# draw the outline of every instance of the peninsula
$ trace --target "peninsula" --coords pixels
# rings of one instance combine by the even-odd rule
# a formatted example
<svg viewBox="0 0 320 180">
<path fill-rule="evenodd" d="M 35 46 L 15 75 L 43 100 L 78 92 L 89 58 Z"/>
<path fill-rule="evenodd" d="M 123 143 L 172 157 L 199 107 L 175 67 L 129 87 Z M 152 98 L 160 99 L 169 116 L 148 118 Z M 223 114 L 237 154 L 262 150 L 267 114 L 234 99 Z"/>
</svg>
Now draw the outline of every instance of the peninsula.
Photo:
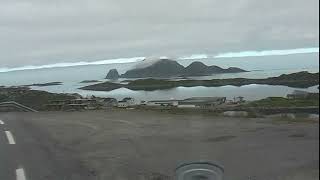
<svg viewBox="0 0 320 180">
<path fill-rule="evenodd" d="M 80 88 L 84 90 L 103 91 L 109 91 L 114 90 L 120 88 L 126 88 L 132 90 L 140 90 L 151 91 L 155 90 L 168 89 L 178 87 L 193 87 L 197 86 L 214 87 L 226 86 L 227 85 L 240 86 L 252 84 L 275 85 L 280 85 L 297 88 L 306 88 L 314 86 L 319 85 L 319 73 L 311 73 L 304 71 L 296 73 L 288 74 L 284 74 L 280 76 L 276 77 L 272 77 L 263 79 L 252 79 L 240 78 L 222 79 L 200 80 L 174 80 L 156 79 L 152 79 L 152 78 L 129 81 L 128 84 L 124 84 L 108 82 L 100 83 Z"/>
</svg>

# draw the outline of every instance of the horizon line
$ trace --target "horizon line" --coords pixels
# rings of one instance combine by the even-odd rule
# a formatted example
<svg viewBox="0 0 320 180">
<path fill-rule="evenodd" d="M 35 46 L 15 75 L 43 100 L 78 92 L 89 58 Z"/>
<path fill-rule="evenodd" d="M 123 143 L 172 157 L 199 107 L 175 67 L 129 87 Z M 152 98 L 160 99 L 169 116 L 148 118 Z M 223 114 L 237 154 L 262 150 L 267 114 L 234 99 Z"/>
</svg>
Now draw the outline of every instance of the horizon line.
<svg viewBox="0 0 320 180">
<path fill-rule="evenodd" d="M 301 48 L 291 49 L 273 50 L 251 51 L 232 52 L 222 53 L 216 55 L 202 54 L 194 54 L 190 56 L 183 56 L 176 58 L 172 58 L 178 60 L 189 60 L 212 59 L 234 58 L 253 57 L 276 56 L 294 55 L 297 54 L 302 54 L 319 53 L 319 47 L 313 47 L 311 48 Z M 0 68 L 0 73 L 10 72 L 15 71 L 32 70 L 43 69 L 57 68 L 70 67 L 82 66 L 93 65 L 100 65 L 115 64 L 132 63 L 142 61 L 148 57 L 133 57 L 131 58 L 122 58 L 102 60 L 95 61 L 89 62 L 84 61 L 78 62 L 70 62 L 60 63 L 41 65 L 35 66 L 37 65 L 33 65 L 18 67 L 8 68 L 6 67 Z"/>
</svg>

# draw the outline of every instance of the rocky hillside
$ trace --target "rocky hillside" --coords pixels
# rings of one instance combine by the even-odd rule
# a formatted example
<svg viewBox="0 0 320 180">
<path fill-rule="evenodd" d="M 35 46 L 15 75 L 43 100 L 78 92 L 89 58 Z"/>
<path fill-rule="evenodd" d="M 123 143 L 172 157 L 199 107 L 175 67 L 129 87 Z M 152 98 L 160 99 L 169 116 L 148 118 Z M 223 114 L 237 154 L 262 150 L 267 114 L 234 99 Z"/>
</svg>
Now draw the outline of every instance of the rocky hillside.
<svg viewBox="0 0 320 180">
<path fill-rule="evenodd" d="M 127 71 L 125 74 L 121 75 L 122 78 L 138 78 L 157 77 L 171 77 L 180 75 L 183 70 L 184 70 L 184 66 L 181 65 L 175 61 L 170 60 L 166 59 L 163 59 L 149 66 L 144 68 L 140 68 Z"/>
<path fill-rule="evenodd" d="M 106 79 L 118 79 L 120 76 L 117 70 L 115 69 L 111 69 L 108 73 L 106 77 Z"/>
<path fill-rule="evenodd" d="M 224 69 L 218 66 L 207 66 L 201 62 L 193 62 L 183 70 L 182 75 L 185 76 L 203 76 L 215 74 L 222 73 L 233 73 L 246 72 L 246 71 L 239 68 L 235 68 L 233 67 L 226 69 Z"/>
<path fill-rule="evenodd" d="M 161 78 L 185 76 L 206 76 L 214 74 L 223 73 L 233 73 L 246 72 L 246 71 L 239 68 L 232 68 L 224 69 L 220 67 L 216 66 L 207 66 L 201 62 L 194 62 L 188 66 L 186 67 L 185 67 L 181 65 L 177 62 L 172 60 L 167 59 L 163 59 L 147 67 L 134 69 L 128 71 L 124 74 L 120 76 L 123 78 L 140 78 L 159 77 Z"/>
</svg>

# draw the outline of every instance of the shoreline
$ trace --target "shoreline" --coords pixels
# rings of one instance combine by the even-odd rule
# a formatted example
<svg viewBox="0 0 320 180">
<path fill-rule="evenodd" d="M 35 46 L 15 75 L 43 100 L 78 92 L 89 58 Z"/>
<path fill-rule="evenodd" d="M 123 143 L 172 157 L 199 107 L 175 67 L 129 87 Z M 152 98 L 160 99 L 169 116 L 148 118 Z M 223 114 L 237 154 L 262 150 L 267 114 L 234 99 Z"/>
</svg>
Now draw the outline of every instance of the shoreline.
<svg viewBox="0 0 320 180">
<path fill-rule="evenodd" d="M 102 102 L 103 98 L 94 97 L 87 99 L 77 94 L 64 94 L 48 93 L 44 91 L 31 90 L 28 88 L 0 88 L 0 94 L 8 94 L 0 96 L 0 101 L 14 101 L 30 107 L 36 110 L 45 112 L 55 110 L 55 108 L 62 107 L 58 111 L 62 112 L 67 110 L 76 111 L 108 110 L 114 109 L 116 111 L 124 109 L 145 110 L 166 111 L 174 113 L 184 112 L 185 113 L 191 112 L 193 114 L 204 114 L 223 115 L 224 112 L 232 111 L 233 112 L 246 112 L 248 117 L 258 117 L 270 114 L 292 113 L 309 114 L 319 114 L 319 100 L 314 98 L 313 97 L 320 96 L 314 93 L 312 98 L 303 99 L 292 99 L 277 97 L 279 98 L 269 98 L 253 101 L 245 101 L 242 103 L 234 103 L 236 104 L 225 103 L 211 107 L 198 107 L 168 106 L 155 106 L 148 103 L 153 101 L 150 101 L 146 104 L 138 103 L 126 106 L 122 108 L 117 105 L 108 105 L 104 106 Z M 67 102 L 73 99 L 80 99 L 84 102 L 92 102 L 93 104 L 88 104 L 88 108 L 81 108 L 79 103 L 79 109 L 67 108 L 65 109 L 62 103 Z M 38 100 L 34 100 L 36 96 Z"/>
<path fill-rule="evenodd" d="M 276 77 L 272 77 L 263 79 L 256 79 L 238 78 L 222 79 L 200 80 L 176 80 L 176 81 L 156 79 L 140 79 L 131 81 L 127 84 L 116 83 L 108 82 L 98 83 L 93 85 L 85 86 L 78 89 L 84 90 L 99 91 L 110 91 L 121 88 L 126 88 L 132 90 L 140 90 L 149 91 L 170 89 L 178 87 L 194 87 L 198 86 L 211 87 L 218 87 L 230 85 L 237 86 L 241 86 L 253 84 L 268 85 L 281 85 L 294 88 L 308 88 L 314 86 L 319 85 L 319 73 L 311 73 L 304 71 L 296 73 L 288 74 L 284 74 L 280 76 Z"/>
<path fill-rule="evenodd" d="M 106 82 L 83 87 L 78 89 L 84 90 L 99 91 L 109 91 L 120 88 L 125 88 L 137 91 L 142 90 L 147 92 L 162 89 L 167 89 L 179 87 L 193 87 L 197 86 L 208 87 L 217 87 L 230 85 L 235 86 L 242 86 L 250 84 L 270 84 L 271 86 L 282 85 L 297 87 L 307 87 L 311 86 L 315 88 L 319 85 L 319 73 L 310 73 L 305 71 L 296 73 L 263 79 L 247 79 L 243 78 L 223 79 L 201 80 L 178 80 L 174 81 L 157 79 L 142 79 L 130 81 L 126 84 Z M 51 93 L 45 90 L 46 86 L 55 84 L 61 82 L 49 82 L 51 83 L 37 84 L 45 89 L 34 90 L 29 87 L 2 87 L 0 93 L 0 101 L 14 101 L 30 107 L 35 107 L 37 111 L 49 104 L 56 104 L 49 102 L 57 101 L 61 101 L 79 98 L 84 99 L 93 99 L 98 98 L 103 99 L 104 96 L 100 97 L 95 95 L 90 98 L 83 98 L 87 96 L 73 93 L 61 93 L 57 92 Z M 195 97 L 210 97 L 214 96 L 219 97 L 231 98 L 223 94 L 204 94 L 200 91 L 196 91 L 196 94 L 186 98 L 182 98 L 178 95 L 166 99 L 185 99 Z M 293 105 L 288 103 L 296 103 L 291 101 L 286 102 L 287 100 L 278 99 L 278 101 L 271 102 L 269 105 L 273 103 L 285 103 L 285 106 L 280 106 L 276 105 L 276 107 L 293 107 L 291 106 L 301 107 L 301 104 Z M 309 100 L 303 102 L 302 107 L 316 106 L 320 104 Z M 130 95 L 125 95 L 128 97 L 132 97 L 136 100 L 147 101 L 154 101 L 157 96 L 153 96 L 153 99 L 140 99 L 137 97 Z M 115 98 L 119 101 L 120 99 L 110 93 L 109 98 Z M 248 99 L 248 102 L 258 102 L 257 99 L 253 100 Z M 258 107 L 264 107 L 263 101 Z M 240 95 L 233 97 L 243 96 L 240 92 L 236 92 Z M 267 97 L 275 97 L 277 96 L 268 95 Z M 86 80 L 91 82 L 94 80 Z M 263 100 L 265 97 L 264 97 L 259 100 Z"/>
</svg>

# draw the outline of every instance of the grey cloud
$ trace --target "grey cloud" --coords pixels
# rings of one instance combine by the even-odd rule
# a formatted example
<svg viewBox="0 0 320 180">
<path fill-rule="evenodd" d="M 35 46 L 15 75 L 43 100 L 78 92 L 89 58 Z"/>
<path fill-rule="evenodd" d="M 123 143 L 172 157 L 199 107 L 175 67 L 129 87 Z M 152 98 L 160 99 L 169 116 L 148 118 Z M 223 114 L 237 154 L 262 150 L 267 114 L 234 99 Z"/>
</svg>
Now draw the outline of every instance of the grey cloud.
<svg viewBox="0 0 320 180">
<path fill-rule="evenodd" d="M 74 62 L 84 60 L 96 60 L 122 57 L 145 56 L 168 56 L 189 55 L 195 53 L 214 53 L 231 51 L 311 47 L 319 45 L 319 0 L 272 0 L 268 1 L 246 0 L 167 0 L 159 1 L 141 0 L 137 1 L 121 0 L 58 0 L 54 1 L 44 0 L 2 0 L 0 8 L 0 66 L 17 66 L 46 64 L 64 62 Z"/>
</svg>

